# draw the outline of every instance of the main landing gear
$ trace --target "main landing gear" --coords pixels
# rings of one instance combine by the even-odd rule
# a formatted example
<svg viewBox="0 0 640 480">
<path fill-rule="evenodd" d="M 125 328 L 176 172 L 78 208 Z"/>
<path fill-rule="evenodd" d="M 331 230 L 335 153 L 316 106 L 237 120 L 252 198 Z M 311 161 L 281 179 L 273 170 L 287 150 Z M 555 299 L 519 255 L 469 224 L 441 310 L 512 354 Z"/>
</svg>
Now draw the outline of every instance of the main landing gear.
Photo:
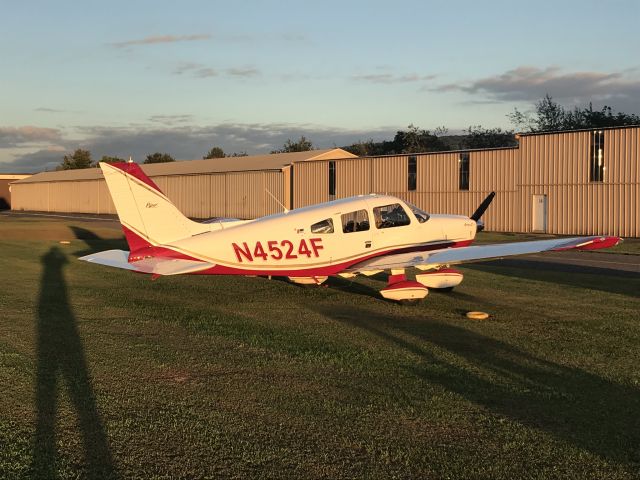
<svg viewBox="0 0 640 480">
<path fill-rule="evenodd" d="M 383 298 L 390 300 L 396 301 L 402 304 L 414 304 L 427 296 L 429 288 L 446 292 L 453 290 L 453 288 L 461 283 L 463 279 L 463 274 L 456 270 L 448 268 L 444 268 L 436 271 L 416 275 L 416 281 L 407 280 L 404 269 L 392 270 L 388 278 L 388 285 L 380 291 Z"/>
</svg>

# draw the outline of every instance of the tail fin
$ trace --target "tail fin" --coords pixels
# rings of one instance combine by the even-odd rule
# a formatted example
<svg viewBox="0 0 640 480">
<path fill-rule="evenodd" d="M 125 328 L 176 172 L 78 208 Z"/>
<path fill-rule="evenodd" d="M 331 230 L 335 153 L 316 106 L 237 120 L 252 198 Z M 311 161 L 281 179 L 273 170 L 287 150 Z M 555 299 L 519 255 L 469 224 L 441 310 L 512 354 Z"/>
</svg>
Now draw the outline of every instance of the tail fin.
<svg viewBox="0 0 640 480">
<path fill-rule="evenodd" d="M 208 230 L 207 226 L 190 220 L 182 214 L 160 190 L 156 184 L 143 172 L 139 165 L 132 163 L 100 163 L 100 165 L 131 251 L 133 252 L 149 246 L 168 244 L 176 240 L 194 235 Z"/>
</svg>

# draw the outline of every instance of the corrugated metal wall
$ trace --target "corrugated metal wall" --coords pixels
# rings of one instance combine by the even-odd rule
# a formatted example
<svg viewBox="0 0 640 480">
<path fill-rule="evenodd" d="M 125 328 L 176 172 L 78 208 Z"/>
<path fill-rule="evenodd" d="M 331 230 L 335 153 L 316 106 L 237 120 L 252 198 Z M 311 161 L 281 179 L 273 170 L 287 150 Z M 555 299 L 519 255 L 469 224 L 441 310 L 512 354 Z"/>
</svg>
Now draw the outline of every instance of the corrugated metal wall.
<svg viewBox="0 0 640 480">
<path fill-rule="evenodd" d="M 158 186 L 176 205 L 186 215 L 193 218 L 229 217 L 244 218 L 254 218 L 283 211 L 282 207 L 268 194 L 267 189 L 283 206 L 290 202 L 288 196 L 290 192 L 288 174 L 280 171 L 247 172 L 195 175 L 152 176 Z M 105 182 L 101 180 L 12 184 L 12 210 L 18 210 L 107 214 L 116 214 L 115 209 Z"/>
<path fill-rule="evenodd" d="M 547 195 L 547 232 L 559 234 L 608 234 L 640 238 L 640 128 L 604 129 L 604 160 L 605 170 L 603 182 L 590 182 L 591 131 L 524 136 L 520 140 L 521 168 L 519 182 L 519 192 L 521 211 L 517 230 L 529 232 L 533 230 L 533 195 Z"/>
<path fill-rule="evenodd" d="M 498 194 L 485 220 L 488 229 L 496 231 L 514 231 L 518 199 L 515 182 L 517 175 L 517 149 L 470 151 L 470 191 L 459 191 L 458 175 L 460 152 L 448 152 L 416 155 L 417 163 L 417 190 L 408 192 L 408 155 L 387 156 L 340 160 L 336 161 L 336 198 L 343 198 L 358 194 L 381 193 L 400 197 L 432 213 L 448 213 L 470 215 L 490 191 L 495 190 Z M 294 207 L 300 207 L 328 200 L 328 178 L 329 162 L 325 161 L 298 162 L 294 166 Z"/>
<path fill-rule="evenodd" d="M 328 171 L 328 161 L 319 161 L 315 162 L 301 162 L 293 165 L 293 208 L 298 208 L 309 205 L 325 202 L 329 200 L 328 185 L 329 180 Z M 337 165 L 341 164 L 347 160 L 336 161 Z"/>
</svg>

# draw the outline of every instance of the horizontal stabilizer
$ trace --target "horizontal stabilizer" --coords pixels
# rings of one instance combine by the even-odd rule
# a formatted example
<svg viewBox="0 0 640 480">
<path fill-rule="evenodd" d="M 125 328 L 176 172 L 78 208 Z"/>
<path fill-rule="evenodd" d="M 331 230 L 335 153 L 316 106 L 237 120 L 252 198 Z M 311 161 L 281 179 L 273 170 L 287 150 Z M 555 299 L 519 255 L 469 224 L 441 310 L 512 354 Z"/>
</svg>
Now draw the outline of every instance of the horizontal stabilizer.
<svg viewBox="0 0 640 480">
<path fill-rule="evenodd" d="M 214 264 L 200 261 L 162 257 L 152 257 L 134 262 L 128 262 L 129 252 L 121 250 L 110 250 L 92 254 L 78 258 L 81 260 L 102 265 L 130 270 L 142 273 L 147 273 L 157 275 L 172 275 L 192 273 L 198 272 L 213 267 Z"/>
</svg>

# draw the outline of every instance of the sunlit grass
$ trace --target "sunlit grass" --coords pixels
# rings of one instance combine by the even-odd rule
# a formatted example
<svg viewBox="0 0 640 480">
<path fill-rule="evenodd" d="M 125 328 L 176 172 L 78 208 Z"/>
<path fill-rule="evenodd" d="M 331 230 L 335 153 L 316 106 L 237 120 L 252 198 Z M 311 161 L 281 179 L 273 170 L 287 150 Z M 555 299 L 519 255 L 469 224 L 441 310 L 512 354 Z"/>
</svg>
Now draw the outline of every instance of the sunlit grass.
<svg viewBox="0 0 640 480">
<path fill-rule="evenodd" d="M 328 288 L 303 288 L 281 281 L 258 278 L 186 276 L 149 281 L 149 277 L 79 262 L 76 257 L 93 249 L 124 247 L 117 231 L 80 223 L 38 221 L 19 225 L 26 238 L 0 240 L 0 478 L 77 477 L 200 478 L 204 477 L 333 478 L 635 478 L 640 470 L 640 329 L 640 278 L 630 276 L 566 273 L 479 264 L 464 269 L 465 281 L 451 294 L 432 293 L 416 308 L 384 302 L 376 293 L 385 284 L 381 279 L 332 280 Z M 58 372 L 56 422 L 49 432 L 56 437 L 52 457 L 35 444 L 36 417 L 52 407 L 53 399 L 35 397 L 43 360 L 76 366 L 69 372 Z M 473 309 L 491 313 L 491 320 L 475 323 L 464 318 L 463 312 Z M 109 451 L 91 463 L 87 453 L 105 445 Z M 37 344 L 62 347 L 43 358 Z M 72 239 L 84 230 L 102 238 Z M 80 385 L 85 400 L 74 397 L 72 385 Z M 19 228 L 1 218 L 0 229 Z M 48 467 L 33 458 L 54 459 Z M 70 245 L 57 243 L 66 234 Z M 74 348 L 74 334 L 81 342 Z"/>
</svg>

